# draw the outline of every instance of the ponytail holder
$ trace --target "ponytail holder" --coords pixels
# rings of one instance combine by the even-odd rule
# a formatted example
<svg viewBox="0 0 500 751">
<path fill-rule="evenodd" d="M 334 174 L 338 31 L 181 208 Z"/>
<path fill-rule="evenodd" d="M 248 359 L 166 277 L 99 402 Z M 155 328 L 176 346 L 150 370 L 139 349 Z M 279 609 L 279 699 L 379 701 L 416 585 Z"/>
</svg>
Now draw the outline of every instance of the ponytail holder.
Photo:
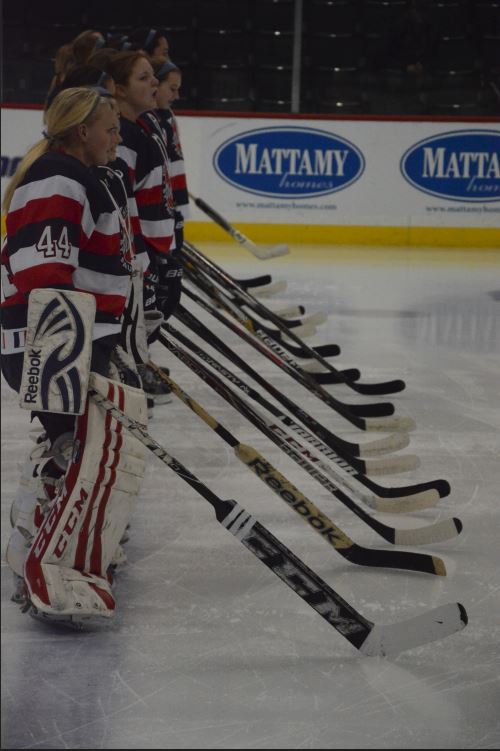
<svg viewBox="0 0 500 751">
<path fill-rule="evenodd" d="M 48 134 L 46 130 L 42 130 L 42 134 L 45 139 L 49 142 L 49 144 L 53 143 L 55 141 L 55 137 Z"/>
</svg>

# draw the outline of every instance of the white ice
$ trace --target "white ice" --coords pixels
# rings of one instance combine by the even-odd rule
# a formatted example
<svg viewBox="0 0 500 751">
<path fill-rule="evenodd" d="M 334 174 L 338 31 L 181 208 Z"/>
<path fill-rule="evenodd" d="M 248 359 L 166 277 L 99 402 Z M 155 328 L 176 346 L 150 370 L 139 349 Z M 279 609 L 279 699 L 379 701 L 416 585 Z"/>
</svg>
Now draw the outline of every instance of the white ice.
<svg viewBox="0 0 500 751">
<path fill-rule="evenodd" d="M 115 623 L 105 632 L 74 633 L 48 627 L 21 613 L 11 600 L 10 570 L 2 563 L 2 748 L 274 748 L 431 748 L 492 749 L 500 746 L 500 549 L 499 446 L 500 324 L 500 253 L 491 250 L 323 249 L 292 248 L 292 255 L 261 263 L 236 246 L 204 246 L 207 253 L 238 278 L 271 272 L 274 281 L 286 278 L 289 287 L 276 299 L 262 300 L 273 309 L 303 303 L 307 315 L 323 310 L 330 315 L 309 344 L 339 343 L 343 352 L 331 362 L 337 367 L 360 367 L 364 383 L 403 377 L 408 387 L 401 393 L 375 399 L 359 396 L 344 386 L 329 386 L 330 392 L 346 402 L 393 401 L 398 415 L 411 415 L 418 425 L 405 451 L 420 456 L 421 467 L 409 474 L 375 478 L 381 483 L 400 485 L 445 477 L 453 491 L 434 508 L 409 515 L 377 515 L 385 523 L 407 528 L 457 515 L 464 523 L 463 533 L 453 540 L 419 549 L 444 558 L 448 577 L 356 566 L 345 561 L 237 460 L 230 448 L 178 400 L 157 408 L 149 431 L 221 498 L 236 498 L 361 613 L 377 623 L 394 623 L 448 602 L 462 602 L 469 614 L 467 628 L 441 641 L 410 650 L 391 660 L 364 657 L 218 524 L 208 503 L 152 455 L 126 547 L 128 562 L 115 581 L 118 607 Z M 242 441 L 257 448 L 362 546 L 390 547 L 157 343 L 153 349 L 156 362 L 169 365 L 175 380 Z M 2 384 L 2 555 L 9 535 L 9 511 L 18 476 L 18 465 L 28 453 L 28 414 L 18 408 L 15 395 Z M 342 437 L 362 443 L 366 437 L 219 324 L 212 323 L 214 330 L 274 384 Z"/>
</svg>

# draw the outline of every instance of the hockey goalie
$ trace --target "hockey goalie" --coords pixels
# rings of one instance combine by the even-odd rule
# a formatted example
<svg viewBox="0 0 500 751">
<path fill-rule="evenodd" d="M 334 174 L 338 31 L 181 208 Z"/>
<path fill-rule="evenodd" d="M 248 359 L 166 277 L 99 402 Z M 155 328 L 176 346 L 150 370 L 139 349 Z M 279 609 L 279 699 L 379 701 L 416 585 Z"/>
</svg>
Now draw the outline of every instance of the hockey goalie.
<svg viewBox="0 0 500 751">
<path fill-rule="evenodd" d="M 144 450 L 141 444 L 107 413 L 86 396 L 89 383 L 130 417 L 143 425 L 147 422 L 145 395 L 142 389 L 90 371 L 91 339 L 85 325 L 95 306 L 94 298 L 88 294 L 39 288 L 31 293 L 28 317 L 28 329 L 20 394 L 20 405 L 52 419 L 42 419 L 49 429 L 39 435 L 22 473 L 19 489 L 10 514 L 13 528 L 6 552 L 7 561 L 14 573 L 17 584 L 14 598 L 35 617 L 79 626 L 114 616 L 115 602 L 111 587 L 113 565 L 120 559 L 120 541 L 124 537 L 145 470 Z M 74 416 L 74 429 L 54 436 L 59 418 L 69 419 Z"/>
</svg>

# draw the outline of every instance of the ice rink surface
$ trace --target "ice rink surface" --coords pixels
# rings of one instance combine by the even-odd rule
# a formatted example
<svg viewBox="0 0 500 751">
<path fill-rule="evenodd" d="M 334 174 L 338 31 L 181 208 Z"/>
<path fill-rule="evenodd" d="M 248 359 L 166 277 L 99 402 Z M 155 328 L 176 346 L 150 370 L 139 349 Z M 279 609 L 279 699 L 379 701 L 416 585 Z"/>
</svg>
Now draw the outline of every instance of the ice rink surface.
<svg viewBox="0 0 500 751">
<path fill-rule="evenodd" d="M 293 248 L 291 255 L 262 263 L 235 246 L 199 246 L 238 279 L 271 272 L 274 281 L 288 280 L 288 289 L 277 298 L 261 299 L 272 309 L 303 303 L 307 315 L 325 310 L 329 317 L 308 344 L 339 343 L 343 352 L 331 362 L 337 367 L 359 367 L 365 383 L 402 378 L 408 387 L 401 393 L 378 398 L 359 396 L 343 385 L 326 388 L 344 402 L 393 401 L 398 415 L 412 416 L 418 424 L 404 453 L 418 454 L 422 463 L 414 472 L 374 478 L 380 483 L 394 486 L 445 477 L 453 491 L 435 507 L 411 514 L 377 514 L 386 524 L 407 528 L 455 516 L 464 522 L 461 536 L 419 550 L 443 557 L 448 576 L 355 566 L 338 555 L 235 457 L 233 451 L 178 399 L 157 409 L 149 431 L 221 498 L 235 498 L 368 619 L 381 624 L 398 622 L 448 602 L 462 602 L 469 614 L 468 627 L 441 641 L 407 651 L 393 659 L 364 657 L 218 524 L 208 503 L 152 455 L 126 547 L 128 563 L 117 575 L 115 592 L 119 607 L 113 625 L 101 632 L 78 633 L 47 627 L 22 614 L 11 601 L 10 570 L 2 563 L 2 748 L 240 749 L 309 748 L 430 748 L 491 749 L 500 747 L 500 500 L 499 495 L 500 253 L 492 250 Z M 391 547 L 294 463 L 159 344 L 154 345 L 155 360 L 170 367 L 174 379 L 243 442 L 257 448 L 360 545 L 385 549 Z M 341 437 L 361 443 L 371 437 L 353 427 L 215 321 L 212 329 L 269 380 Z M 14 394 L 4 385 L 2 396 L 2 555 L 9 535 L 9 509 L 18 478 L 18 464 L 28 453 L 28 414 L 18 408 Z M 207 322 L 211 318 L 187 301 L 186 306 Z M 226 366 L 242 374 L 207 347 Z"/>
</svg>

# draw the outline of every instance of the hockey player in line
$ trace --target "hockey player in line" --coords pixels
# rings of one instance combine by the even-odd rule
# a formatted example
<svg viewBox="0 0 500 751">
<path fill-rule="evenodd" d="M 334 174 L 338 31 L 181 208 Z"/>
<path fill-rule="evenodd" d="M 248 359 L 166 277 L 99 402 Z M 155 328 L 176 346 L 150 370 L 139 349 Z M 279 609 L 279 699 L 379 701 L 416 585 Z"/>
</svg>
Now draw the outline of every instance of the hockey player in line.
<svg viewBox="0 0 500 751">
<path fill-rule="evenodd" d="M 75 623 L 94 617 L 110 618 L 116 607 L 107 572 L 128 522 L 144 475 L 144 451 L 137 441 L 122 431 L 122 427 L 86 398 L 89 371 L 124 411 L 143 423 L 147 420 L 145 398 L 137 376 L 115 355 L 131 272 L 130 250 L 117 207 L 91 168 L 107 164 L 119 139 L 119 117 L 109 98 L 90 88 L 69 88 L 58 95 L 47 112 L 45 137 L 26 154 L 5 193 L 6 240 L 2 253 L 2 371 L 10 387 L 21 392 L 19 401 L 41 421 L 44 430 L 24 470 L 12 514 L 13 529 L 5 555 L 18 583 L 15 599 L 34 615 L 45 619 Z M 68 338 L 61 346 L 60 336 Z"/>
<path fill-rule="evenodd" d="M 118 146 L 118 155 L 127 162 L 137 204 L 141 228 L 141 233 L 149 255 L 150 268 L 145 277 L 145 316 L 147 322 L 158 310 L 167 319 L 180 296 L 181 274 L 170 252 L 175 248 L 174 229 L 174 208 L 171 183 L 167 164 L 151 133 L 141 126 L 141 115 L 155 108 L 158 83 L 147 55 L 141 51 L 119 53 L 111 59 L 107 70 L 113 78 L 120 115 L 122 143 Z M 170 390 L 148 368 L 141 368 L 140 372 L 145 390 L 158 404 L 171 399 Z"/>
<path fill-rule="evenodd" d="M 177 260 L 177 249 L 181 249 L 184 238 L 184 220 L 188 210 L 188 197 L 183 158 L 177 133 L 173 125 L 173 115 L 169 106 L 178 96 L 177 91 L 180 85 L 180 71 L 173 62 L 161 60 L 159 64 L 156 57 L 157 65 L 155 70 L 155 60 L 150 60 L 158 83 L 158 87 L 155 96 L 156 108 L 143 113 L 137 121 L 154 143 L 163 162 L 165 173 L 169 177 L 170 189 L 167 194 L 167 201 L 172 204 L 174 215 L 174 237 L 175 245 L 169 256 L 171 268 L 170 274 L 177 273 L 176 277 L 179 282 L 163 305 L 162 310 L 165 320 L 171 315 L 179 303 L 181 292 L 182 267 Z M 177 85 L 174 79 L 169 83 L 168 75 L 177 76 Z"/>
<path fill-rule="evenodd" d="M 121 135 L 113 146 L 107 165 L 99 165 L 93 168 L 117 208 L 119 220 L 122 224 L 123 238 L 128 244 L 133 266 L 131 284 L 122 320 L 121 346 L 133 359 L 136 366 L 149 361 L 149 356 L 143 308 L 143 279 L 149 265 L 149 257 L 142 237 L 137 206 L 127 164 L 123 159 L 117 156 L 117 147 L 121 140 Z M 95 87 L 102 79 L 107 86 L 102 92 L 103 96 L 110 96 L 110 104 L 119 116 L 118 106 L 114 97 L 115 83 L 109 74 L 90 64 L 72 68 L 59 90 L 61 91 L 74 85 Z M 148 412 L 154 405 L 153 400 L 148 397 Z M 156 322 L 159 327 L 163 318 Z"/>
<path fill-rule="evenodd" d="M 181 215 L 180 219 L 186 221 L 189 217 L 189 198 L 184 160 L 179 134 L 178 124 L 171 106 L 179 99 L 179 94 L 182 83 L 182 72 L 171 60 L 166 61 L 160 57 L 156 57 L 151 60 L 155 76 L 159 83 L 156 98 L 157 106 L 154 112 L 161 126 L 166 142 L 174 204 L 176 213 Z M 177 230 L 184 227 L 176 218 L 176 249 L 182 246 L 183 236 L 180 232 L 177 236 Z"/>
<path fill-rule="evenodd" d="M 142 27 L 134 30 L 127 35 L 126 42 L 128 45 L 128 49 L 133 51 L 142 50 L 151 57 L 160 56 L 164 61 L 169 59 L 169 44 L 167 38 L 167 30 Z"/>
</svg>

